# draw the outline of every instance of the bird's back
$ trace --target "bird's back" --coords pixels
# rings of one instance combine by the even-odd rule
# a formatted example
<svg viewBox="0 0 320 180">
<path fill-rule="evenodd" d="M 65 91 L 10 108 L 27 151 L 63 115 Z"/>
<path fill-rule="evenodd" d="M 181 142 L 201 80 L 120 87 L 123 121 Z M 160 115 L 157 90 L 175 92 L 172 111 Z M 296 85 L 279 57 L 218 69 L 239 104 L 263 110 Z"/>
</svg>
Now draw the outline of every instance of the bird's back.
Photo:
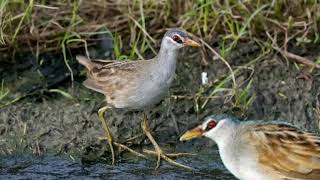
<svg viewBox="0 0 320 180">
<path fill-rule="evenodd" d="M 249 175 L 255 174 L 251 171 L 256 171 L 256 175 L 261 175 L 260 179 L 271 179 L 320 179 L 320 137 L 316 136 L 313 134 L 305 132 L 291 125 L 285 123 L 271 122 L 267 122 L 263 123 L 259 122 L 249 122 L 244 124 L 242 130 L 242 141 L 240 146 L 244 150 L 239 152 L 243 154 L 238 154 L 239 157 L 255 157 L 252 159 L 251 167 L 245 168 L 246 164 L 242 164 L 242 171 Z M 251 154 L 255 152 L 255 155 Z"/>
<path fill-rule="evenodd" d="M 164 87 L 161 83 L 161 78 L 156 69 L 156 59 L 147 60 L 127 61 L 120 62 L 112 61 L 90 60 L 82 56 L 77 56 L 77 60 L 87 68 L 87 80 L 85 80 L 83 84 L 88 88 L 104 94 L 107 99 L 107 103 L 117 108 L 140 109 L 158 102 L 161 100 L 162 96 L 167 90 L 168 87 Z"/>
</svg>

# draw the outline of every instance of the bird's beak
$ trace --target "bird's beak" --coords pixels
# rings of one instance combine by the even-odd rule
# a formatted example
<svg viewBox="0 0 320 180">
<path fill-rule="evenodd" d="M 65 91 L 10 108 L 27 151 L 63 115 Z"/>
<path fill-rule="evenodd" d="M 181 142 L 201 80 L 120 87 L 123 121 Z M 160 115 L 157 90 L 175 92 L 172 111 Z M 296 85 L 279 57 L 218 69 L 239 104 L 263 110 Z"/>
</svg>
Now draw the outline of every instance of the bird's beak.
<svg viewBox="0 0 320 180">
<path fill-rule="evenodd" d="M 200 126 L 199 126 L 195 128 L 191 130 L 190 130 L 185 133 L 180 137 L 180 141 L 184 141 L 191 140 L 191 139 L 203 136 L 203 132 L 204 132 Z"/>
<path fill-rule="evenodd" d="M 200 44 L 196 42 L 195 41 L 190 39 L 191 38 L 186 37 L 188 38 L 185 38 L 184 45 L 187 46 L 196 47 L 200 47 Z"/>
</svg>

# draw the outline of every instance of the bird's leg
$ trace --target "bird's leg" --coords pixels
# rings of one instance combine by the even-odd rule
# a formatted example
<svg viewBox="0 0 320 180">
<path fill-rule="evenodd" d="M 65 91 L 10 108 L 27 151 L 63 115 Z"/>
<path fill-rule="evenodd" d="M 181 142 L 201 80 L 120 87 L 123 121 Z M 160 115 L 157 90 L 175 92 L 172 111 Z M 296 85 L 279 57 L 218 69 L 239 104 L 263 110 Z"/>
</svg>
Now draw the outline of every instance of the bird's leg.
<svg viewBox="0 0 320 180">
<path fill-rule="evenodd" d="M 184 168 L 190 170 L 192 170 L 192 168 L 190 167 L 176 162 L 167 156 L 162 150 L 154 139 L 150 132 L 149 133 L 149 129 L 147 121 L 147 117 L 145 113 L 144 114 L 142 125 L 142 128 L 144 132 L 150 141 L 153 145 L 157 154 L 158 159 L 157 160 L 156 170 L 160 165 L 160 160 L 161 158 L 165 160 L 169 163 L 178 167 Z"/>
<path fill-rule="evenodd" d="M 112 164 L 116 163 L 115 162 L 115 155 L 113 145 L 115 145 L 119 147 L 127 150 L 137 156 L 141 157 L 146 158 L 146 156 L 138 152 L 137 152 L 130 148 L 124 145 L 113 141 L 112 135 L 110 129 L 107 124 L 106 121 L 105 116 L 105 112 L 111 107 L 107 106 L 103 106 L 105 107 L 100 108 L 98 112 L 99 118 L 102 124 L 102 126 L 104 130 L 105 136 L 108 141 L 108 142 L 110 149 L 112 157 Z"/>
<path fill-rule="evenodd" d="M 111 108 L 109 106 L 105 106 L 101 108 L 100 108 L 98 112 L 99 118 L 102 124 L 102 126 L 104 130 L 105 135 L 108 141 L 112 157 L 112 164 L 116 163 L 115 162 L 115 157 L 113 145 L 113 141 L 110 129 L 107 124 L 105 118 L 105 112 L 109 109 Z"/>
</svg>

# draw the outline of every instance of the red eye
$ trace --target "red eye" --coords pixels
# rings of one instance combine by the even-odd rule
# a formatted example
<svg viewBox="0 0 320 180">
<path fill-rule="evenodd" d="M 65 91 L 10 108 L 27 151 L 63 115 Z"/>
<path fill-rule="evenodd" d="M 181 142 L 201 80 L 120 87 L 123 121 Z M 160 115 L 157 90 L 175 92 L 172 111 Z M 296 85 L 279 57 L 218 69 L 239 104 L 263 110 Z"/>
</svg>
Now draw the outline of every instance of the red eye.
<svg viewBox="0 0 320 180">
<path fill-rule="evenodd" d="M 182 44 L 183 43 L 179 36 L 177 35 L 175 35 L 171 38 L 178 43 Z"/>
<path fill-rule="evenodd" d="M 209 121 L 211 122 L 208 122 L 206 129 L 206 131 L 207 131 L 215 127 L 216 127 L 217 123 L 213 120 Z"/>
</svg>

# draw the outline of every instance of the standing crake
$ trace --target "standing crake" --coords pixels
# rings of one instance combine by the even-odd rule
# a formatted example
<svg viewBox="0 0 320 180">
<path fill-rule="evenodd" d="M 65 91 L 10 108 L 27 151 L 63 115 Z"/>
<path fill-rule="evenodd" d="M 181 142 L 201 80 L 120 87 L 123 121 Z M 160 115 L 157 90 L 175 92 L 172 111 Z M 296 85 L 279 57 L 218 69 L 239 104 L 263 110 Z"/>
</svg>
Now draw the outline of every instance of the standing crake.
<svg viewBox="0 0 320 180">
<path fill-rule="evenodd" d="M 110 130 L 105 121 L 105 111 L 111 108 L 121 108 L 142 110 L 159 102 L 166 95 L 175 75 L 176 63 L 178 54 L 178 50 L 186 46 L 200 47 L 200 45 L 188 37 L 187 33 L 179 29 L 171 29 L 164 34 L 159 53 L 155 58 L 148 60 L 127 61 L 121 62 L 113 61 L 89 60 L 88 58 L 81 56 L 76 56 L 79 63 L 85 66 L 87 70 L 87 80 L 85 80 L 83 84 L 88 88 L 106 95 L 107 106 L 99 109 L 99 117 L 102 123 L 112 154 L 113 165 L 115 160 L 114 154 L 113 145 L 124 147 L 132 152 L 134 151 L 131 149 L 113 141 Z M 189 167 L 176 163 L 165 155 L 149 132 L 146 121 L 146 116 L 144 116 L 144 120 L 142 126 L 145 133 L 154 146 L 158 157 L 157 166 L 158 168 L 161 157 L 171 163 L 182 167 L 189 168 Z"/>
</svg>

